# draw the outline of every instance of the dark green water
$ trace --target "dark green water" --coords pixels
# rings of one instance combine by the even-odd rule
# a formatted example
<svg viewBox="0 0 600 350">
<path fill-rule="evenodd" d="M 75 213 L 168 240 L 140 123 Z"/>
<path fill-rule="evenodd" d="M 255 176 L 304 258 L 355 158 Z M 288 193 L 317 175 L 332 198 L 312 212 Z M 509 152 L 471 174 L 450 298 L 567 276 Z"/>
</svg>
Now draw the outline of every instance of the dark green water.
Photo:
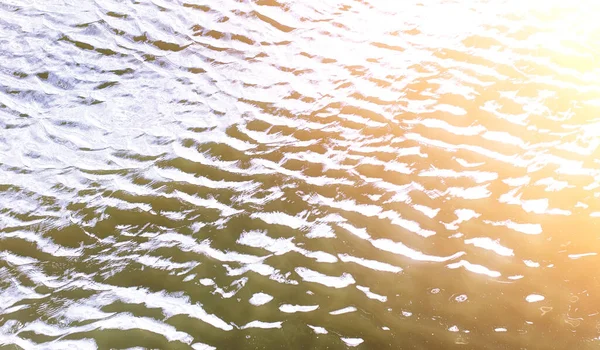
<svg viewBox="0 0 600 350">
<path fill-rule="evenodd" d="M 0 0 L 0 349 L 98 349 L 597 349 L 600 345 L 600 281 L 598 275 L 600 196 L 600 25 L 595 18 L 600 9 L 593 1 L 341 1 L 228 1 Z"/>
</svg>

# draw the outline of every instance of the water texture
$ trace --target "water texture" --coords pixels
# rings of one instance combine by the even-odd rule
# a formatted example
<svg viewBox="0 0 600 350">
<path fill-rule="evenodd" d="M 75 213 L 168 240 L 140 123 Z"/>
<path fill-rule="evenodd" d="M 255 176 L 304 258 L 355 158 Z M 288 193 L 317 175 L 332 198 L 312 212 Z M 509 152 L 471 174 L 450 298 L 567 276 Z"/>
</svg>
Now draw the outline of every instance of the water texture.
<svg viewBox="0 0 600 350">
<path fill-rule="evenodd" d="M 598 349 L 600 333 L 599 261 L 600 179 L 600 5 L 593 1 L 307 0 L 139 0 L 4 0 L 0 2 L 0 348 L 13 349 L 347 349 Z"/>
</svg>

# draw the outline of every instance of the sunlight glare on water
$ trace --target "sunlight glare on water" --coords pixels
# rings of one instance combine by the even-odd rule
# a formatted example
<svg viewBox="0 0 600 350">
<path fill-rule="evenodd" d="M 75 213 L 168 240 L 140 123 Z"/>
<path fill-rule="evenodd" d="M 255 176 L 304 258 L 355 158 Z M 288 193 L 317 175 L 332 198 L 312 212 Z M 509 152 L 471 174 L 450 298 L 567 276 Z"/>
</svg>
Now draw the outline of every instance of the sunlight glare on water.
<svg viewBox="0 0 600 350">
<path fill-rule="evenodd" d="M 600 243 L 598 232 L 600 185 L 600 2 L 580 0 L 425 1 L 349 0 L 300 1 L 246 0 L 55 1 L 9 0 L 0 5 L 0 347 L 23 349 L 124 349 L 128 348 L 217 349 L 593 349 L 600 346 L 599 282 L 595 275 Z"/>
</svg>

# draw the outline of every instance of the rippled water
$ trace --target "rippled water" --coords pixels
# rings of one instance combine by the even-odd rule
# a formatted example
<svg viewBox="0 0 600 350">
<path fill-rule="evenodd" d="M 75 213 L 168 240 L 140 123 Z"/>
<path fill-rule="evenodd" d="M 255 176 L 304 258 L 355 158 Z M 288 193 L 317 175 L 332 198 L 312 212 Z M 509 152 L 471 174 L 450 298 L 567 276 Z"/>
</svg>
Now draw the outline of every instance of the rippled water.
<svg viewBox="0 0 600 350">
<path fill-rule="evenodd" d="M 116 348 L 231 349 L 389 349 L 596 349 L 600 332 L 598 263 L 600 202 L 600 23 L 595 19 L 600 7 L 591 1 L 430 1 L 338 0 L 304 1 L 113 0 L 77 1 L 4 0 L 0 8 L 0 346 L 28 349 Z"/>
</svg>

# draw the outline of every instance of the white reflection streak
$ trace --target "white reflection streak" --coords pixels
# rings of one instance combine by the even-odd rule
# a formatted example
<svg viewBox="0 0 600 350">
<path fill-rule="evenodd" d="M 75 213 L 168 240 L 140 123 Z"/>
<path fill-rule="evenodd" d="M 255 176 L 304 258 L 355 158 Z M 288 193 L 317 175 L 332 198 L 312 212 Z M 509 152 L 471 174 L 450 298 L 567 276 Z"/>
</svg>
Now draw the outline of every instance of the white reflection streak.
<svg viewBox="0 0 600 350">
<path fill-rule="evenodd" d="M 282 304 L 279 309 L 283 312 L 286 313 L 307 312 L 313 311 L 319 308 L 319 306 L 317 305 L 310 305 L 306 306 L 300 305 Z"/>
<path fill-rule="evenodd" d="M 484 249 L 493 251 L 497 254 L 503 256 L 513 256 L 514 254 L 513 250 L 508 248 L 501 245 L 498 240 L 493 240 L 487 237 L 478 237 L 476 238 L 468 239 L 464 240 L 465 244 L 471 244 L 477 247 L 483 248 Z"/>
<path fill-rule="evenodd" d="M 339 315 L 347 313 L 349 313 L 357 311 L 357 308 L 350 306 L 337 310 L 335 310 L 330 312 L 331 315 Z"/>
<path fill-rule="evenodd" d="M 473 264 L 465 260 L 461 260 L 461 261 L 447 265 L 448 268 L 455 269 L 460 267 L 464 267 L 467 270 L 476 273 L 486 275 L 492 277 L 499 277 L 501 276 L 500 272 L 494 271 L 487 268 L 481 265 Z"/>
<path fill-rule="evenodd" d="M 282 324 L 282 322 L 268 322 L 256 321 L 252 321 L 247 324 L 241 327 L 241 329 L 254 328 L 270 329 L 275 328 L 281 328 Z"/>
<path fill-rule="evenodd" d="M 299 267 L 295 268 L 296 272 L 304 281 L 318 283 L 328 287 L 337 288 L 343 288 L 355 283 L 355 281 L 351 274 L 345 273 L 338 277 L 325 275 L 315 271 L 309 269 L 304 267 Z"/>
<path fill-rule="evenodd" d="M 428 255 L 410 248 L 399 242 L 396 242 L 389 239 L 372 239 L 365 229 L 359 229 L 347 223 L 339 223 L 338 225 L 360 238 L 368 241 L 376 248 L 396 254 L 404 256 L 411 259 L 419 261 L 442 262 L 455 259 L 465 254 L 465 252 L 458 252 L 450 256 L 444 257 Z"/>
</svg>

